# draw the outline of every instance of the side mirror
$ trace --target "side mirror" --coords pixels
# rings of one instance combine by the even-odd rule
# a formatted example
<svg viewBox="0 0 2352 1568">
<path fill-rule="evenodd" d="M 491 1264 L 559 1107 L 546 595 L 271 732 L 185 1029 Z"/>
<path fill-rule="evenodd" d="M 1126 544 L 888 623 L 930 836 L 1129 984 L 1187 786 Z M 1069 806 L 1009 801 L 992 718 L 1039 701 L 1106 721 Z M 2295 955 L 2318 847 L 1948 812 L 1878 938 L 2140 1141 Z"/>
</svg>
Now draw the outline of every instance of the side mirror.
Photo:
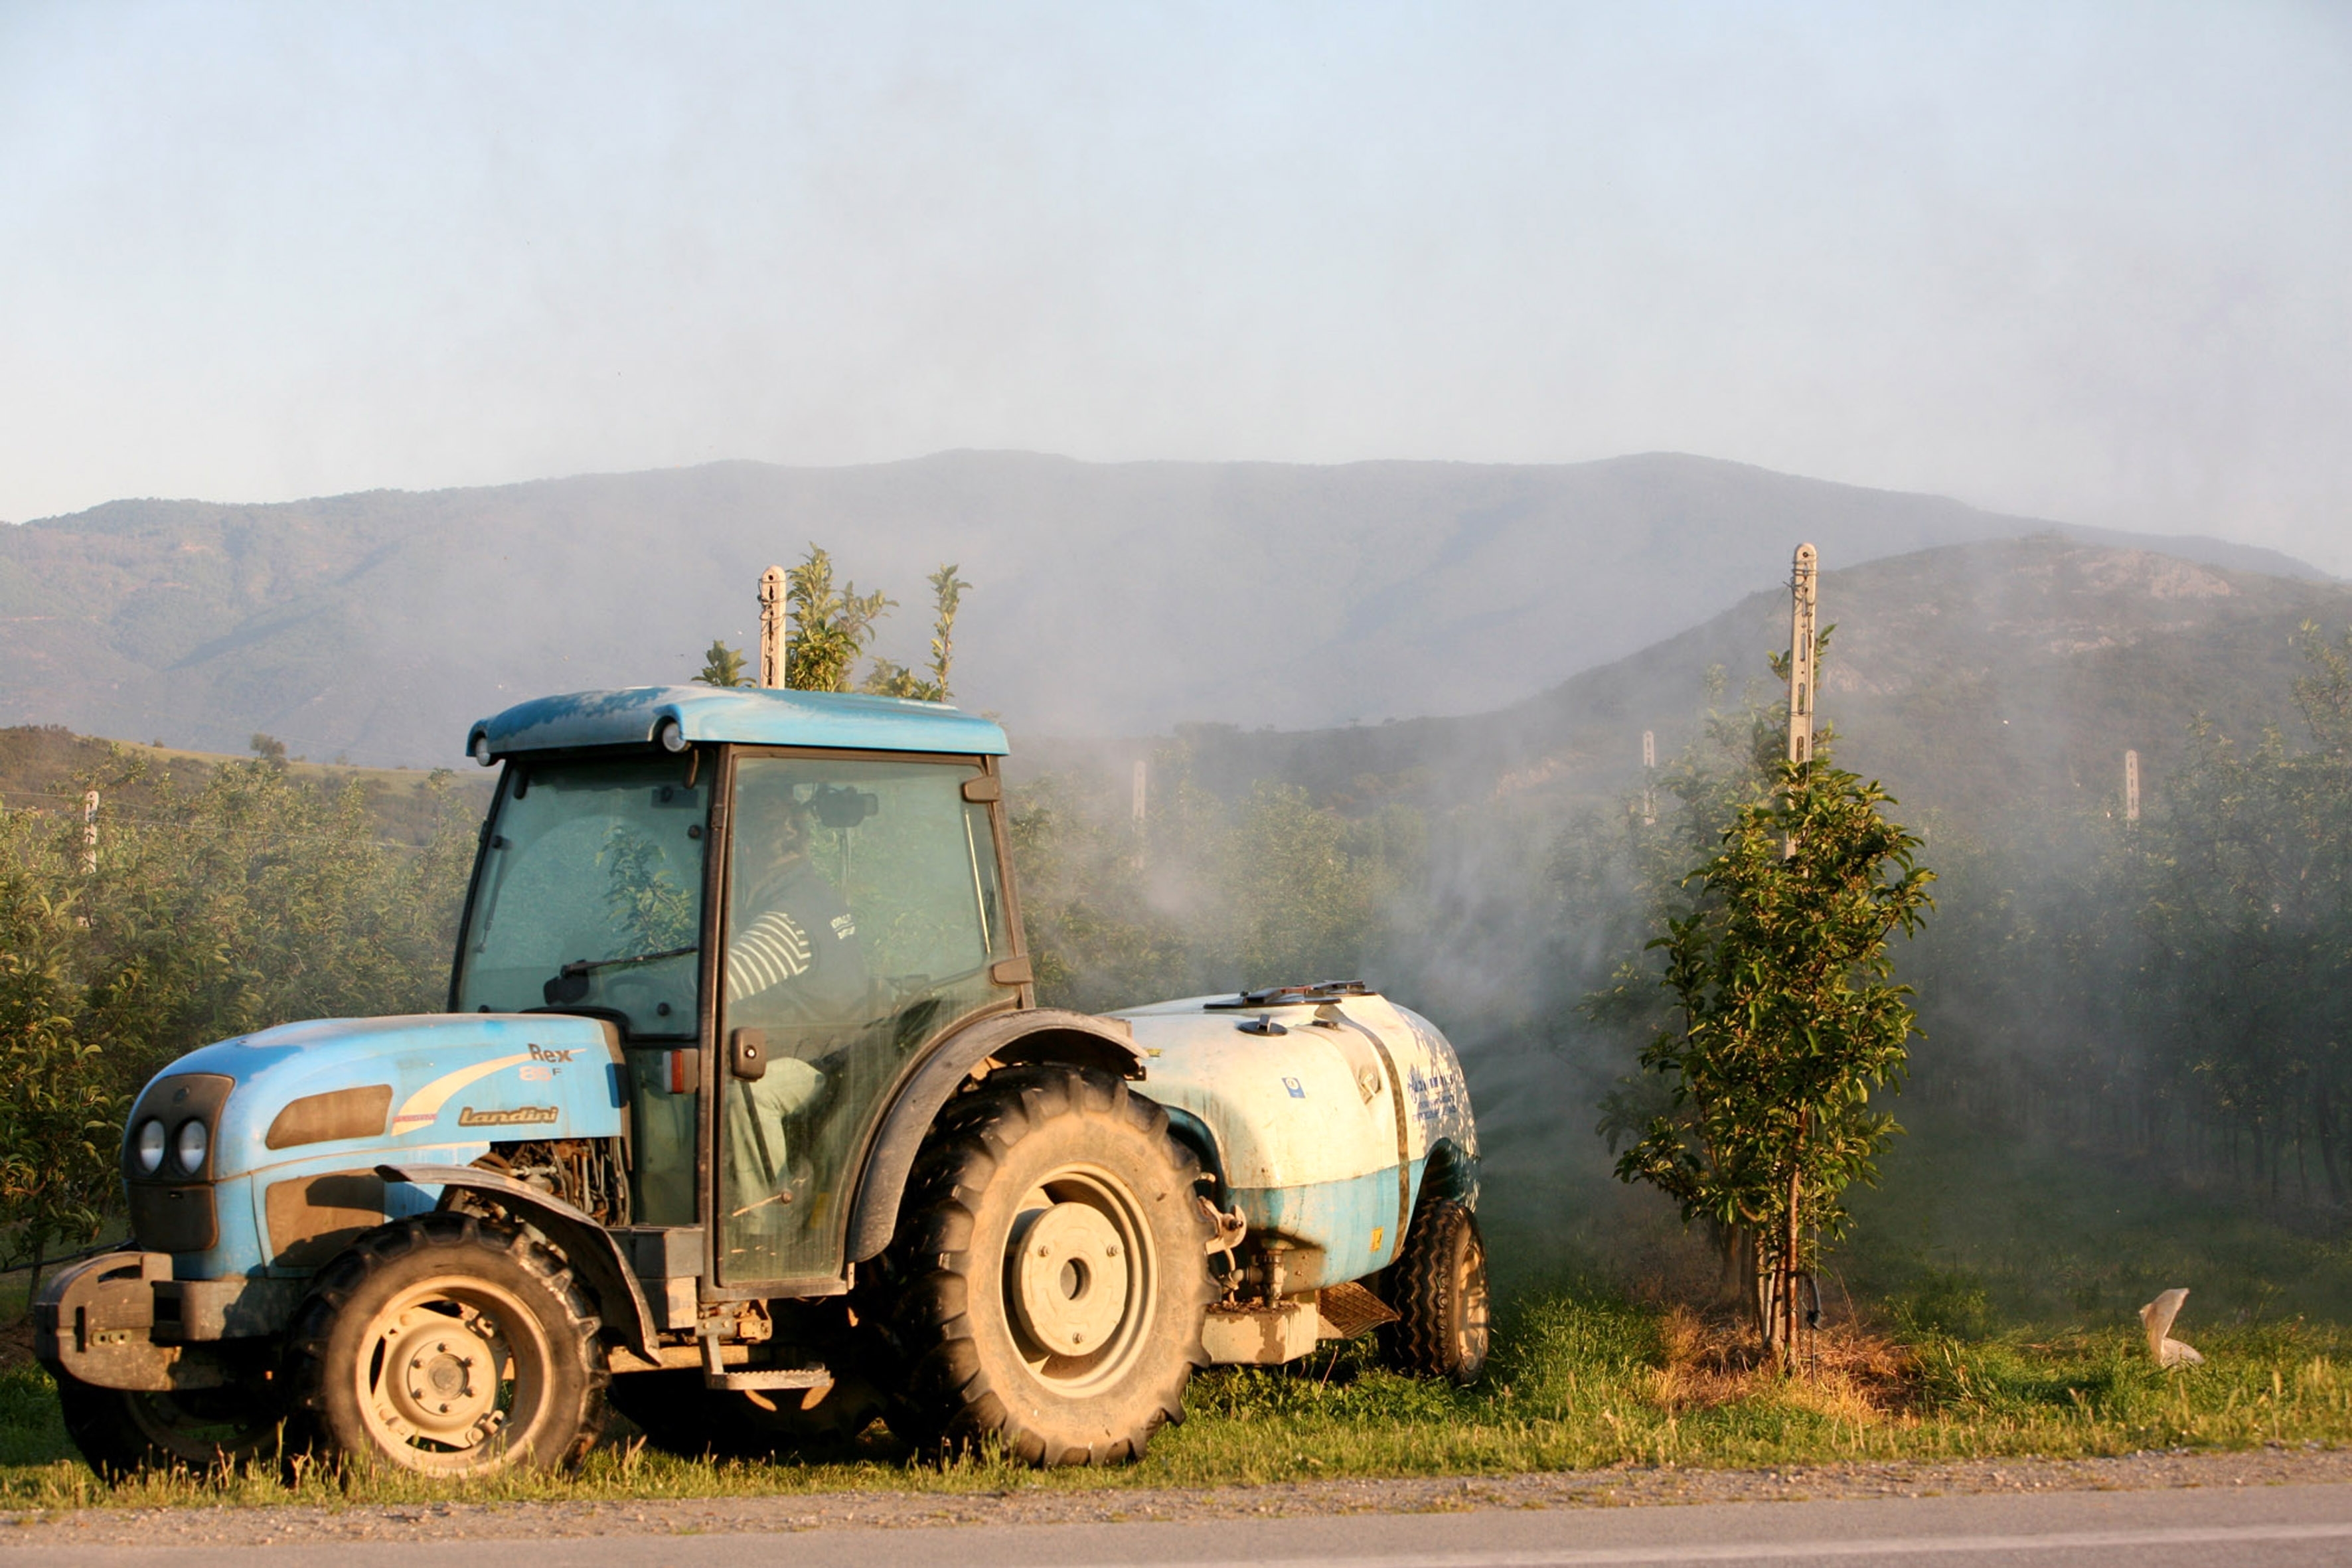
<svg viewBox="0 0 2352 1568">
<path fill-rule="evenodd" d="M 592 982 L 585 973 L 561 973 L 544 983 L 541 990 L 545 1004 L 550 1006 L 562 1006 L 581 1002 L 589 994 Z"/>
<path fill-rule="evenodd" d="M 854 828 L 878 813 L 879 800 L 876 793 L 860 791 L 845 786 L 819 788 L 810 802 L 812 813 L 821 826 L 837 831 Z"/>
<path fill-rule="evenodd" d="M 730 1036 L 728 1056 L 730 1071 L 733 1077 L 748 1080 L 756 1080 L 763 1077 L 768 1065 L 768 1048 L 764 1030 L 746 1027 L 734 1030 Z"/>
</svg>

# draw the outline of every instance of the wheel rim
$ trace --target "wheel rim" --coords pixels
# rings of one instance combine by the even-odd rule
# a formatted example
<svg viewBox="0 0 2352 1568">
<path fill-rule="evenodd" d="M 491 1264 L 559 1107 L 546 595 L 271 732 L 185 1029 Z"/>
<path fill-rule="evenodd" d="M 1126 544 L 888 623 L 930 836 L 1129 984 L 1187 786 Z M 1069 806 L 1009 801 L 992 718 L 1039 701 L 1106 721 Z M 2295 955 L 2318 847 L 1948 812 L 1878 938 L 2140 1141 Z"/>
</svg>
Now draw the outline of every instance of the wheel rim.
<svg viewBox="0 0 2352 1568">
<path fill-rule="evenodd" d="M 510 1293 L 481 1280 L 433 1280 L 414 1287 L 388 1301 L 368 1324 L 357 1366 L 359 1406 L 377 1451 L 397 1464 L 422 1470 L 456 1471 L 496 1468 L 524 1445 L 545 1403 L 551 1367 L 551 1349 L 532 1313 Z"/>
<path fill-rule="evenodd" d="M 1473 1236 L 1462 1250 L 1456 1283 L 1460 1310 L 1460 1337 L 1463 1363 L 1466 1370 L 1480 1367 L 1487 1355 L 1489 1331 L 1489 1302 L 1482 1245 Z"/>
<path fill-rule="evenodd" d="M 1023 1196 L 1008 1234 L 1004 1286 L 1006 1317 L 1015 1348 L 1033 1376 L 1065 1396 L 1077 1396 L 1114 1383 L 1129 1370 L 1148 1340 L 1158 1297 L 1158 1260 L 1147 1217 L 1127 1184 L 1102 1167 L 1075 1164 L 1056 1169 Z"/>
</svg>

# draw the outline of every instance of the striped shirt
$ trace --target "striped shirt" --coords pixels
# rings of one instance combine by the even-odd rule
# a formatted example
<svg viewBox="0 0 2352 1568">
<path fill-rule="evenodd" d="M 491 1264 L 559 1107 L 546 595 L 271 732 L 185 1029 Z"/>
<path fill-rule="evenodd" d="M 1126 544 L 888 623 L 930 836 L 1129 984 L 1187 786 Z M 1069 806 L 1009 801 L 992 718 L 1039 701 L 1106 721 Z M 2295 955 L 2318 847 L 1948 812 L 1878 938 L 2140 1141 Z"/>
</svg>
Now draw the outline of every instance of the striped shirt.
<svg viewBox="0 0 2352 1568">
<path fill-rule="evenodd" d="M 805 973 L 810 967 L 814 957 L 809 936 L 789 912 L 778 909 L 763 914 L 740 933 L 728 950 L 727 985 L 729 1001 L 737 1002 L 763 993 Z"/>
</svg>

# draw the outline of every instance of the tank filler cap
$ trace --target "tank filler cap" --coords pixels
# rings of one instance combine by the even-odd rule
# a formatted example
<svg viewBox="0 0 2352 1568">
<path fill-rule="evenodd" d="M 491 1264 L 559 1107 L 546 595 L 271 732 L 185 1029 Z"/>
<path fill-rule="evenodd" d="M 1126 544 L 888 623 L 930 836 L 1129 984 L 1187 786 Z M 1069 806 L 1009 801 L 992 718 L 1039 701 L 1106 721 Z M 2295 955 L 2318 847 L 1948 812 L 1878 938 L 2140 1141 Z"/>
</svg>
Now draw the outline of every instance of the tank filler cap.
<svg viewBox="0 0 2352 1568">
<path fill-rule="evenodd" d="M 1242 993 L 1232 998 L 1208 1002 L 1204 1005 L 1207 1010 L 1261 1009 L 1276 1006 L 1318 1005 L 1345 997 L 1375 995 L 1379 993 L 1360 979 L 1269 987 Z"/>
</svg>

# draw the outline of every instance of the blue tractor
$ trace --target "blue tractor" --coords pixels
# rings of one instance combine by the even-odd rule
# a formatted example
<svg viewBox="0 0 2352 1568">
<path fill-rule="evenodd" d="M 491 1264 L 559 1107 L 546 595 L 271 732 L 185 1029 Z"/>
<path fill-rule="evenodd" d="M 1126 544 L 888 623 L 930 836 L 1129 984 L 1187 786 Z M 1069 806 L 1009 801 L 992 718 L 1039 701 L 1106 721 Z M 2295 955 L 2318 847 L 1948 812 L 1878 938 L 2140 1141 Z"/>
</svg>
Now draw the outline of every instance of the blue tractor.
<svg viewBox="0 0 2352 1568">
<path fill-rule="evenodd" d="M 856 1433 L 877 1415 L 922 1449 L 950 1452 L 991 1440 L 1038 1465 L 1116 1462 L 1139 1454 L 1202 1364 L 1294 1361 L 1327 1339 L 1377 1330 L 1395 1364 L 1465 1383 L 1478 1375 L 1487 1334 L 1475 1135 L 1455 1053 L 1429 1023 L 1352 982 L 1191 999 L 1098 1017 L 1038 1005 L 1009 859 L 998 726 L 940 705 L 862 696 L 685 687 L 583 693 L 525 702 L 474 727 L 469 752 L 501 772 L 467 896 L 446 1014 L 289 1024 L 193 1051 L 144 1087 L 121 1149 L 131 1241 L 58 1274 L 36 1305 L 37 1342 L 81 1451 L 103 1473 L 310 1452 L 450 1477 L 579 1460 L 616 1407 L 666 1448 L 756 1454 Z"/>
</svg>

